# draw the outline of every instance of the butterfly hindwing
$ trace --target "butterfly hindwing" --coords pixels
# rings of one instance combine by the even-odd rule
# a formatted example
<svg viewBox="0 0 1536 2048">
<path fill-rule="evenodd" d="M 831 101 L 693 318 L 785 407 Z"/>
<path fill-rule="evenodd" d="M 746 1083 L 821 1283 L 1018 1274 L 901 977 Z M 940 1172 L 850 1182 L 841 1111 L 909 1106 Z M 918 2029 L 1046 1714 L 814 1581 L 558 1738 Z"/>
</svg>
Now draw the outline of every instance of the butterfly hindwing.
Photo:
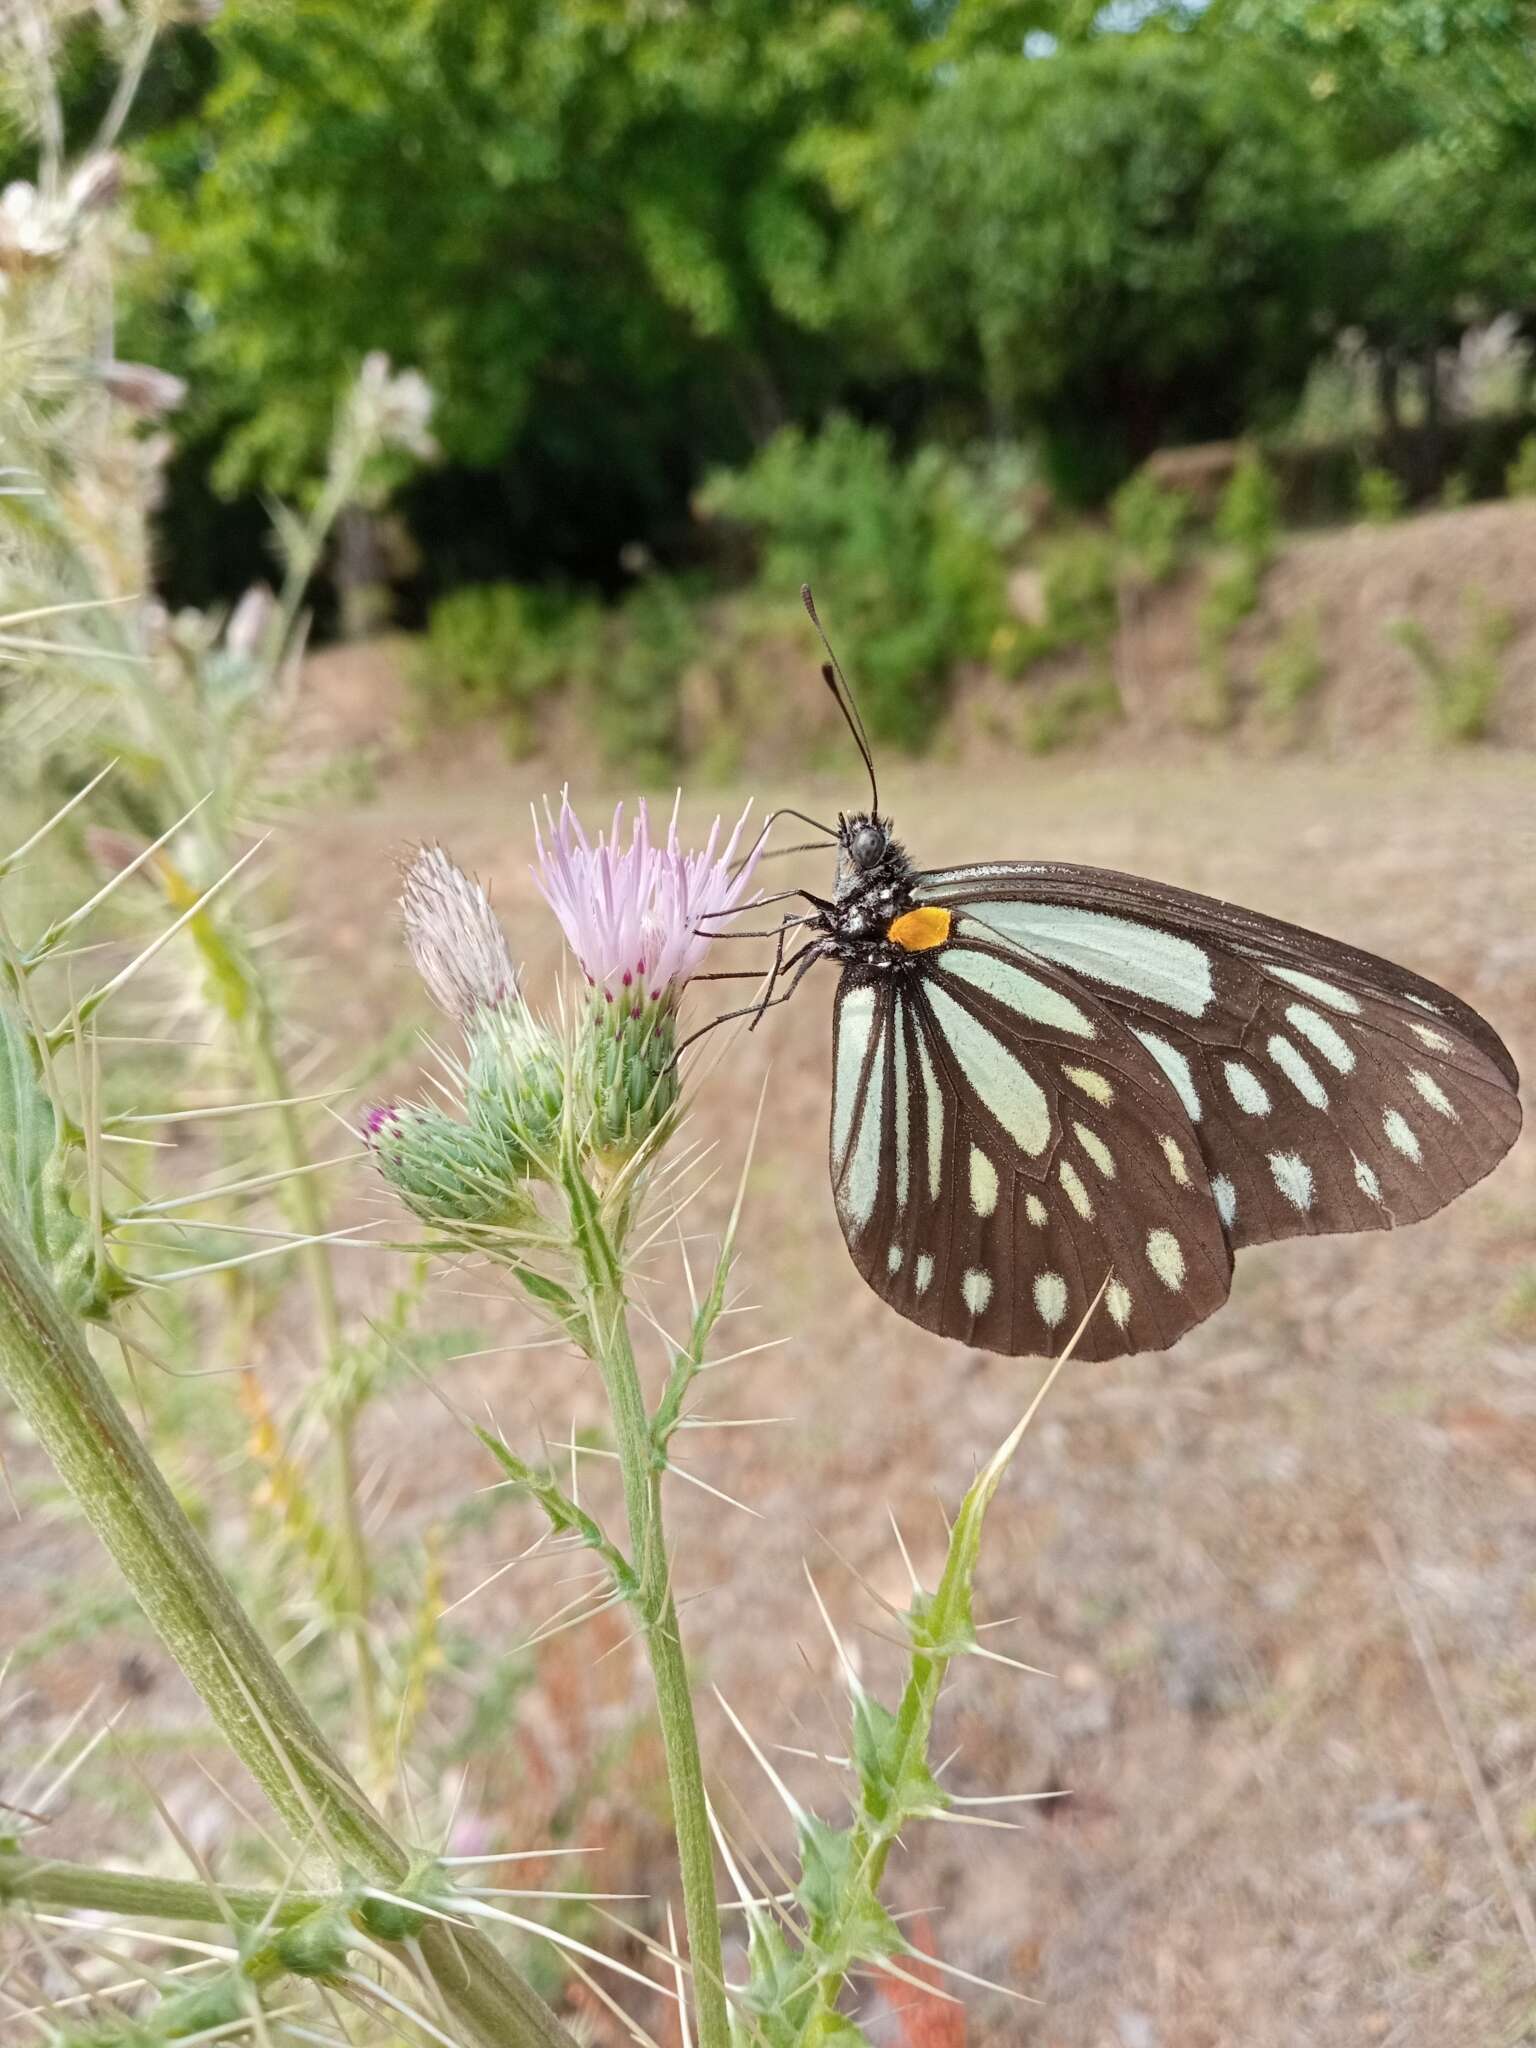
<svg viewBox="0 0 1536 2048">
<path fill-rule="evenodd" d="M 949 905 L 1041 972 L 1048 966 L 1067 976 L 1070 988 L 1118 1016 L 1169 1077 L 1191 1126 L 1231 1241 L 1235 1247 L 1299 1234 L 1386 1228 L 1428 1216 L 1487 1173 L 1512 1143 L 1520 1125 L 1516 1068 L 1495 1033 L 1461 1000 L 1406 970 L 1318 935 L 1196 895 L 1112 872 L 1063 864 L 997 865 L 939 871 L 916 878 L 917 900 Z"/>
<path fill-rule="evenodd" d="M 876 1292 L 923 1327 L 1005 1354 L 1047 1355 L 1060 1350 L 1107 1279 L 1109 1285 L 1077 1349 L 1087 1359 L 1165 1347 L 1226 1299 L 1232 1262 L 1195 1139 L 1172 1083 L 1116 1015 L 1045 963 L 1024 966 L 984 928 L 956 920 L 954 941 L 909 973 L 894 978 L 851 966 L 840 987 L 836 1018 L 831 1163 L 838 1211 L 855 1263 Z"/>
</svg>

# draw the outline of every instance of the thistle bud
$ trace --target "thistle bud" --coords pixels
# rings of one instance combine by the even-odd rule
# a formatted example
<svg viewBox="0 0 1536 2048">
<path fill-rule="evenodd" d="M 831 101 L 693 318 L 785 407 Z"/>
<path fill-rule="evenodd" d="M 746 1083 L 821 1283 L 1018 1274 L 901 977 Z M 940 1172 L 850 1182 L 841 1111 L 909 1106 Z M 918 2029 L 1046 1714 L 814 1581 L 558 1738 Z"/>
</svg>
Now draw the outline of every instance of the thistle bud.
<svg viewBox="0 0 1536 2048">
<path fill-rule="evenodd" d="M 609 1003 L 599 992 L 589 1005 L 580 1040 L 580 1090 L 593 1152 L 610 1165 L 622 1162 L 663 1127 L 676 1105 L 680 1091 L 675 1060 L 676 1035 L 673 1008 L 636 1001 L 626 1006 Z"/>
<path fill-rule="evenodd" d="M 516 992 L 517 980 L 506 939 L 483 887 L 457 867 L 438 846 L 419 848 L 404 870 L 401 900 L 408 946 L 414 962 L 430 994 L 440 1007 L 469 1029 L 482 1014 L 493 1011 Z"/>
<path fill-rule="evenodd" d="M 505 1148 L 523 1160 L 527 1171 L 538 1172 L 557 1131 L 565 1100 L 565 1066 L 558 1043 L 519 1001 L 482 1013 L 470 1029 L 465 1101 L 468 1118 L 492 1143 Z"/>
<path fill-rule="evenodd" d="M 481 1125 L 463 1123 L 430 1104 L 385 1104 L 370 1110 L 364 1120 L 364 1136 L 382 1176 L 418 1218 L 449 1230 L 454 1224 L 509 1229 L 525 1226 L 534 1216 L 523 1159 Z"/>
</svg>

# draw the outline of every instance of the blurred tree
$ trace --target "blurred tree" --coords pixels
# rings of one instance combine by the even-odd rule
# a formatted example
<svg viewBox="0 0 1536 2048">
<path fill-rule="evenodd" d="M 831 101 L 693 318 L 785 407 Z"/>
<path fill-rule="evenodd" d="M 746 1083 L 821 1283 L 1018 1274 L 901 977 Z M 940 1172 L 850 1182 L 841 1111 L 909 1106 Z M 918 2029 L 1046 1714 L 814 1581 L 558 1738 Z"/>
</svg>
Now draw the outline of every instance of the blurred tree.
<svg viewBox="0 0 1536 2048">
<path fill-rule="evenodd" d="M 740 454 L 836 386 L 836 355 L 817 340 L 832 319 L 832 243 L 873 111 L 917 89 L 911 54 L 930 26 L 908 0 L 828 7 L 815 0 L 723 0 L 709 7 L 626 7 L 613 0 L 415 0 L 236 0 L 213 28 L 221 78 L 195 118 L 157 139 L 148 214 L 165 262 L 141 312 L 161 326 L 158 355 L 186 369 L 202 402 L 201 424 L 221 431 L 220 481 L 285 486 L 312 464 L 343 369 L 371 346 L 418 361 L 442 397 L 436 425 L 448 456 L 482 468 L 514 463 L 549 493 L 542 508 L 513 501 L 508 514 L 590 528 L 617 502 L 640 531 L 680 499 L 703 461 Z"/>
<path fill-rule="evenodd" d="M 935 373 L 984 388 L 996 423 L 1043 427 L 1060 482 L 1094 496 L 1165 438 L 1227 435 L 1295 395 L 1317 350 L 1338 213 L 1325 168 L 1307 138 L 1309 101 L 1297 66 L 1217 36 L 1149 31 L 1057 45 L 1032 61 L 984 55 L 959 67 L 916 114 L 891 123 L 861 227 L 846 256 L 845 287 L 869 305 L 892 360 L 916 359 Z"/>
<path fill-rule="evenodd" d="M 1214 0 L 1205 32 L 1274 49 L 1302 65 L 1314 111 L 1310 124 L 1316 146 L 1333 160 L 1348 213 L 1347 256 L 1335 272 L 1334 322 L 1359 329 L 1379 354 L 1383 411 L 1395 426 L 1400 372 L 1416 361 L 1431 425 L 1439 403 L 1435 356 L 1475 322 L 1513 311 L 1536 330 L 1536 9 L 1529 0 L 1392 0 L 1392 4 L 1361 5 L 1359 0 Z"/>
</svg>

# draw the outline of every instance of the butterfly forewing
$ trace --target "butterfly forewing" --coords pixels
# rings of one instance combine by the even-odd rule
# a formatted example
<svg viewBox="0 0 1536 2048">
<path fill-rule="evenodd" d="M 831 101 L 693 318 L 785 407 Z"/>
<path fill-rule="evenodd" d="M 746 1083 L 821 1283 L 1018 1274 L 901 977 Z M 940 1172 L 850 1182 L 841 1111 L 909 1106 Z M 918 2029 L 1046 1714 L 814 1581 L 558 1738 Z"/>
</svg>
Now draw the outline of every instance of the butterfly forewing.
<svg viewBox="0 0 1536 2048">
<path fill-rule="evenodd" d="M 1399 967 L 1317 935 L 1204 897 L 1106 871 L 1059 864 L 997 865 L 939 871 L 916 878 L 917 898 L 964 910 L 956 926 L 981 925 L 1004 953 L 1060 973 L 1078 1001 L 1089 998 L 1117 1018 L 1168 1078 L 1187 1117 L 1224 1225 L 1235 1247 L 1305 1233 L 1378 1229 L 1427 1217 L 1488 1172 L 1512 1143 L 1520 1124 L 1516 1068 L 1495 1033 L 1460 999 Z"/>
<path fill-rule="evenodd" d="M 1116 1014 L 1047 963 L 1029 963 L 979 925 L 957 918 L 952 941 L 916 974 L 895 979 L 849 968 L 838 995 L 832 1125 L 832 1177 L 839 1214 L 856 1265 L 873 1287 L 910 1319 L 945 1335 L 1009 1354 L 1047 1355 L 1059 1350 L 1103 1287 L 1105 1295 L 1077 1349 L 1087 1359 L 1165 1347 L 1226 1299 L 1232 1260 L 1192 1130 L 1173 1085 Z"/>
</svg>

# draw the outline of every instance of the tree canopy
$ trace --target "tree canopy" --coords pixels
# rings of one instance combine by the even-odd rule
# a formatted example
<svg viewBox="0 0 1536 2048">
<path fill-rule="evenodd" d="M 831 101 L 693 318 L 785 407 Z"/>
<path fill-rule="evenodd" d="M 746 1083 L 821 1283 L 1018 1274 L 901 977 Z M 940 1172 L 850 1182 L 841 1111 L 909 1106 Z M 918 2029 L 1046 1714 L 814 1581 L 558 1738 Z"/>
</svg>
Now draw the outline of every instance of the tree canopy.
<svg viewBox="0 0 1536 2048">
<path fill-rule="evenodd" d="M 1406 358 L 1497 312 L 1536 313 L 1536 41 L 1530 0 L 1216 0 L 1158 5 L 1155 0 L 678 0 L 233 0 L 208 30 L 192 112 L 181 95 L 139 143 L 143 212 L 159 254 L 139 297 L 134 348 L 191 379 L 196 443 L 223 488 L 287 487 L 312 467 L 345 376 L 370 347 L 420 365 L 436 388 L 447 469 L 417 497 L 417 523 L 477 534 L 479 573 L 612 563 L 627 538 L 675 551 L 698 480 L 792 426 L 844 411 L 914 437 L 1007 431 L 1042 437 L 1057 475 L 1087 495 L 1106 489 L 1158 438 L 1234 433 L 1292 405 L 1312 364 L 1349 328 Z"/>
</svg>

